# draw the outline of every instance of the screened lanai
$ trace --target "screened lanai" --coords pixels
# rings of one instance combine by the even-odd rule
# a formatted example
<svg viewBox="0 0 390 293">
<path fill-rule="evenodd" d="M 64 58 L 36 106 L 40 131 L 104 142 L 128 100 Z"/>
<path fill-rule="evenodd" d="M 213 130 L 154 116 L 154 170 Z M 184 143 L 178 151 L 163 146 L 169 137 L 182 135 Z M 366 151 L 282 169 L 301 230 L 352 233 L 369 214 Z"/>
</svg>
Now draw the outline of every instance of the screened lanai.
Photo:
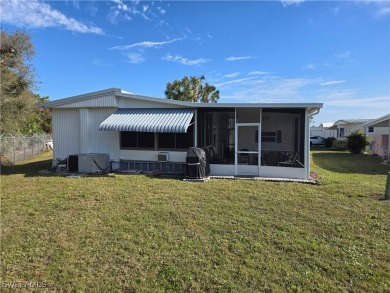
<svg viewBox="0 0 390 293">
<path fill-rule="evenodd" d="M 291 168 L 305 168 L 305 109 L 278 108 L 242 107 L 240 108 L 202 108 L 197 110 L 197 140 L 198 146 L 208 148 L 210 155 L 210 162 L 216 170 L 231 169 L 237 175 L 260 175 L 267 170 L 277 168 L 280 174 L 280 169 Z"/>
</svg>

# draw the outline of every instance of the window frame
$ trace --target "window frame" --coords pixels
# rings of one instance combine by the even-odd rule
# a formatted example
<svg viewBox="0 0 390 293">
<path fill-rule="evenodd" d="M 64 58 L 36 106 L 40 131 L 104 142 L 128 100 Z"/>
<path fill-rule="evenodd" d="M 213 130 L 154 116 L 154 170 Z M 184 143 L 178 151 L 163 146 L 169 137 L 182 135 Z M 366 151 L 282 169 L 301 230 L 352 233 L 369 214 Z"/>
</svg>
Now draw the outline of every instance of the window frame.
<svg viewBox="0 0 390 293">
<path fill-rule="evenodd" d="M 156 142 L 156 137 L 155 133 L 149 132 L 145 132 L 127 131 L 120 131 L 120 149 L 123 150 L 155 150 Z M 136 135 L 136 146 L 128 147 L 124 147 L 123 144 L 123 139 L 122 135 L 125 133 L 132 133 Z M 140 146 L 139 136 L 141 133 L 144 134 L 152 134 L 153 136 L 153 147 L 150 147 Z"/>
<path fill-rule="evenodd" d="M 156 150 L 163 151 L 184 151 L 188 149 L 189 147 L 194 146 L 195 139 L 194 134 L 194 126 L 192 123 L 188 128 L 186 133 L 156 133 Z M 174 147 L 172 148 L 163 148 L 159 146 L 160 142 L 160 140 L 159 136 L 162 135 L 171 135 L 174 134 Z M 191 141 L 190 146 L 183 148 L 179 148 L 177 147 L 178 141 L 177 135 L 184 135 L 191 135 Z"/>
<path fill-rule="evenodd" d="M 282 143 L 282 132 L 281 130 L 278 130 L 274 131 L 262 131 L 261 134 L 261 142 L 280 143 Z M 256 132 L 255 142 L 257 143 L 258 141 L 258 137 L 257 139 L 258 133 Z"/>
</svg>

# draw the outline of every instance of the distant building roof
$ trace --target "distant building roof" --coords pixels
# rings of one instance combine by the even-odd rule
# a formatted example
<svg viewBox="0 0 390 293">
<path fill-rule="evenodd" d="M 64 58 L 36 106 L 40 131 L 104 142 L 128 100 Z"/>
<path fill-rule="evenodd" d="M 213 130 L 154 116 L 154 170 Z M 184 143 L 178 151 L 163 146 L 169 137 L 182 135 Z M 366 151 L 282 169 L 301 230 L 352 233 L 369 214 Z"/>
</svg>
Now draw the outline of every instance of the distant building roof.
<svg viewBox="0 0 390 293">
<path fill-rule="evenodd" d="M 372 119 L 342 119 L 335 122 L 334 125 L 351 124 L 361 124 L 368 123 L 374 120 Z"/>
<path fill-rule="evenodd" d="M 334 122 L 324 122 L 319 126 L 322 126 L 324 128 L 332 127 L 334 124 Z"/>
<path fill-rule="evenodd" d="M 389 127 L 389 125 L 390 113 L 381 117 L 370 121 L 365 123 L 363 126 L 366 127 Z"/>
</svg>

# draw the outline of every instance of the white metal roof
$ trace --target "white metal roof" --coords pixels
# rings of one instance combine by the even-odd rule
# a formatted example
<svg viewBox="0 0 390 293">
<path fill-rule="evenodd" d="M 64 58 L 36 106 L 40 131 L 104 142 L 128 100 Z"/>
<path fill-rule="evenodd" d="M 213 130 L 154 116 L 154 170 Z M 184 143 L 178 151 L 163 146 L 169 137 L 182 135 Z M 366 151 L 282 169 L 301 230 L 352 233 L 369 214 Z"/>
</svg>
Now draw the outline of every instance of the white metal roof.
<svg viewBox="0 0 390 293">
<path fill-rule="evenodd" d="M 133 109 L 123 108 L 119 109 L 100 124 L 99 130 L 116 131 L 156 132 L 161 133 L 186 133 L 194 113 L 194 109 L 182 108 L 131 108 Z"/>
<path fill-rule="evenodd" d="M 334 124 L 334 126 L 338 125 L 349 124 L 362 124 L 367 123 L 372 121 L 372 119 L 343 119 L 336 121 Z"/>
<path fill-rule="evenodd" d="M 321 124 L 323 128 L 328 128 L 333 126 L 334 124 L 334 122 L 325 122 L 321 123 Z"/>
</svg>

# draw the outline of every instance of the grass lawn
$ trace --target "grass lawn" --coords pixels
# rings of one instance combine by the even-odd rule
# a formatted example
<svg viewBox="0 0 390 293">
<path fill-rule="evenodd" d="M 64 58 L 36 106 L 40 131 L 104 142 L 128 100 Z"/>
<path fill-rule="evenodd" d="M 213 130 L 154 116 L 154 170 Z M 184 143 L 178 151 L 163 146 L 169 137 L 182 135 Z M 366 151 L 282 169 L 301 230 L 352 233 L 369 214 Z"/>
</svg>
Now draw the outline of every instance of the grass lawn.
<svg viewBox="0 0 390 293">
<path fill-rule="evenodd" d="M 190 183 L 172 179 L 159 179 L 138 175 L 118 175 L 111 177 L 70 179 L 58 176 L 39 175 L 38 171 L 49 167 L 52 153 L 48 153 L 18 166 L 3 167 L 1 178 L 1 285 L 4 290 L 12 281 L 31 282 L 45 282 L 50 289 L 58 291 L 129 292 L 189 291 L 200 292 L 390 292 L 390 201 L 378 200 L 384 195 L 386 175 L 390 168 L 380 164 L 380 159 L 364 155 L 350 155 L 346 153 L 315 150 L 312 154 L 312 169 L 320 176 L 321 186 L 301 184 L 235 180 L 212 180 L 207 183 Z"/>
</svg>

